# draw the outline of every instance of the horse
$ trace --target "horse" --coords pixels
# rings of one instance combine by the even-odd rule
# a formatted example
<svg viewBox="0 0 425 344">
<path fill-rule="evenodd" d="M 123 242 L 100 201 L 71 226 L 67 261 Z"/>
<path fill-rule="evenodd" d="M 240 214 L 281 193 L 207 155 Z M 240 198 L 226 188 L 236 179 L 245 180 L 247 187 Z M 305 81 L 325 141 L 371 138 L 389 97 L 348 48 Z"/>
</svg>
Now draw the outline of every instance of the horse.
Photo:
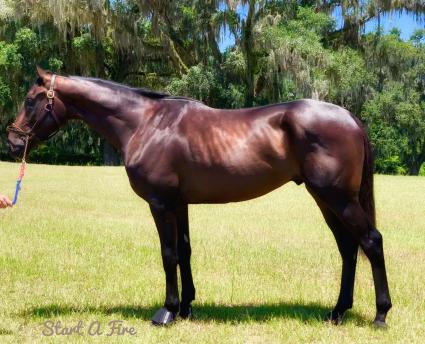
<svg viewBox="0 0 425 344">
<path fill-rule="evenodd" d="M 360 248 L 371 263 L 376 299 L 375 325 L 385 327 L 386 315 L 392 306 L 386 274 L 382 236 L 376 227 L 373 187 L 373 158 L 366 131 L 359 120 L 346 109 L 329 103 L 306 99 L 258 107 L 232 110 L 211 108 L 196 100 L 130 87 L 102 79 L 57 75 L 37 67 L 38 79 L 29 90 L 13 124 L 8 127 L 8 146 L 13 157 L 19 157 L 56 133 L 69 120 L 82 120 L 102 136 L 121 153 L 130 184 L 135 193 L 148 203 L 159 235 L 166 288 L 164 305 L 152 316 L 153 325 L 168 325 L 176 321 L 178 316 L 185 319 L 193 316 L 192 303 L 195 298 L 195 289 L 192 276 L 188 212 L 188 204 L 239 202 L 259 197 L 291 181 L 304 185 L 317 204 L 334 236 L 342 259 L 342 270 L 339 297 L 332 311 L 325 316 L 325 320 L 338 324 L 342 321 L 344 313 L 352 307 L 357 254 Z M 177 265 L 180 269 L 181 287 L 181 300 L 179 299 Z"/>
</svg>

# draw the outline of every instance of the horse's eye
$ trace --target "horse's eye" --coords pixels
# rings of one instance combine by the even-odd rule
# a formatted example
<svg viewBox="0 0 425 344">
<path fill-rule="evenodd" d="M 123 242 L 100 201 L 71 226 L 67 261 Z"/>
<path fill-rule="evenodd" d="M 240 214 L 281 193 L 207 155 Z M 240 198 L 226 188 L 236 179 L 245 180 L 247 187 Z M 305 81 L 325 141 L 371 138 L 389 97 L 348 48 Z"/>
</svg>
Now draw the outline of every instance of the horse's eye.
<svg viewBox="0 0 425 344">
<path fill-rule="evenodd" d="M 34 100 L 34 99 L 28 97 L 27 99 L 26 97 L 26 102 L 25 100 L 27 106 L 33 106 Z"/>
</svg>

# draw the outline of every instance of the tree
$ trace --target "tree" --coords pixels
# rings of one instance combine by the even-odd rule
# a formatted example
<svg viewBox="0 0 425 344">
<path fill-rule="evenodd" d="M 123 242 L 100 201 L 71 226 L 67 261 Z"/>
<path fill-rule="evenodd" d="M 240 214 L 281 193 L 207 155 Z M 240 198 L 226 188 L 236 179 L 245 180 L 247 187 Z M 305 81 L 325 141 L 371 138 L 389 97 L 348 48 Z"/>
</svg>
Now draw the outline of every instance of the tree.
<svg viewBox="0 0 425 344">
<path fill-rule="evenodd" d="M 0 118 L 0 129 L 3 139 L 0 143 L 0 156 L 5 159 L 7 150 L 4 144 L 4 128 L 14 116 L 28 88 L 34 81 L 35 63 L 55 72 L 105 78 L 132 85 L 167 91 L 173 94 L 194 97 L 211 106 L 235 108 L 286 101 L 298 98 L 315 98 L 342 105 L 365 120 L 375 147 L 378 171 L 415 174 L 423 160 L 422 137 L 424 90 L 424 31 L 419 29 L 409 42 L 403 42 L 396 30 L 385 36 L 378 27 L 377 33 L 363 34 L 364 24 L 386 13 L 409 11 L 419 19 L 423 18 L 425 6 L 422 1 L 393 1 L 239 0 L 51 0 L 47 1 L 29 0 L 0 0 L 0 109 L 3 114 Z M 117 158 L 106 144 L 84 126 L 72 124 L 54 139 L 32 154 L 37 161 L 87 163 L 111 162 Z M 218 47 L 224 30 L 234 35 L 235 43 L 224 51 Z M 338 29 L 331 14 L 340 8 L 344 25 Z"/>
<path fill-rule="evenodd" d="M 361 48 L 362 44 L 361 40 L 365 25 L 373 19 L 377 19 L 379 25 L 381 16 L 392 13 L 400 14 L 404 12 L 411 13 L 418 20 L 423 20 L 425 16 L 425 2 L 422 0 L 401 1 L 397 0 L 367 0 L 363 1 L 355 0 L 317 0 L 315 6 L 318 11 L 325 12 L 329 14 L 336 10 L 340 12 L 343 22 L 342 27 L 330 33 L 328 39 L 337 45 L 347 45 L 356 48 Z"/>
<path fill-rule="evenodd" d="M 403 165 L 407 167 L 407 173 L 414 175 L 418 175 L 421 166 L 425 161 L 425 102 L 419 98 L 422 96 L 412 88 L 405 88 L 403 84 L 397 83 L 391 83 L 385 87 L 382 93 L 376 93 L 374 97 L 366 103 L 362 116 L 368 125 L 369 131 L 369 135 L 374 146 L 375 152 L 377 159 L 377 167 L 378 171 L 386 173 L 396 173 L 403 172 Z"/>
<path fill-rule="evenodd" d="M 388 35 L 381 37 L 374 52 L 370 53 L 368 60 L 371 70 L 376 73 L 378 81 L 374 95 L 366 104 L 362 115 L 369 127 L 369 131 L 375 146 L 379 169 L 380 164 L 390 161 L 395 161 L 394 157 L 399 157 L 400 162 L 406 167 L 409 174 L 417 175 L 425 158 L 425 30 L 419 30 L 414 33 L 410 41 L 406 42 L 402 41 L 396 29 Z M 370 34 L 369 41 L 373 41 L 374 37 Z"/>
<path fill-rule="evenodd" d="M 1 159 L 9 159 L 6 143 L 6 127 L 15 116 L 28 89 L 35 82 L 35 63 L 41 63 L 55 72 L 61 72 L 65 60 L 74 58 L 75 49 L 70 53 L 62 49 L 63 40 L 57 40 L 58 31 L 52 26 L 40 26 L 36 31 L 12 21 L 2 22 L 3 30 L 0 45 L 0 110 L 2 114 L 0 118 L 0 155 Z M 47 144 L 43 145 L 31 155 L 31 159 L 39 162 L 74 163 L 88 163 L 101 162 L 95 157 L 99 156 L 99 148 L 98 137 L 86 127 L 76 123 L 68 126 Z"/>
</svg>

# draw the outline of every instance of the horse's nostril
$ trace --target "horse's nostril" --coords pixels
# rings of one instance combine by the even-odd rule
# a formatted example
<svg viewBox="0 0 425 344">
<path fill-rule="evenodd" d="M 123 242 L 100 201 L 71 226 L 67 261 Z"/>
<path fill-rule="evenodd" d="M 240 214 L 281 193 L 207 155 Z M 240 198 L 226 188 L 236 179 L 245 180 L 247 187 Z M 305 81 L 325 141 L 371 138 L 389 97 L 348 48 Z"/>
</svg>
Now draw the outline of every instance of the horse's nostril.
<svg viewBox="0 0 425 344">
<path fill-rule="evenodd" d="M 10 140 L 7 140 L 8 144 L 9 152 L 13 158 L 16 158 L 19 153 L 21 149 L 21 147 L 20 146 L 15 144 Z"/>
<path fill-rule="evenodd" d="M 12 141 L 9 139 L 7 141 L 8 146 L 10 150 L 16 149 L 16 144 Z"/>
</svg>

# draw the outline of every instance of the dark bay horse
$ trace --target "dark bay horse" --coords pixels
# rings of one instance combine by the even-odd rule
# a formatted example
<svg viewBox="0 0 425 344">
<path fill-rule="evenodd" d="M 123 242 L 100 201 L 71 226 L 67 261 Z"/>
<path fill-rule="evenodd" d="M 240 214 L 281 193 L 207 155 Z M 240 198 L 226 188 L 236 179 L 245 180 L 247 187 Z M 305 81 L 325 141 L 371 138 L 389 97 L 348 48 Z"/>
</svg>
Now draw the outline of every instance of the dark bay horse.
<svg viewBox="0 0 425 344">
<path fill-rule="evenodd" d="M 354 282 L 358 248 L 362 249 L 371 263 L 375 288 L 377 313 L 373 323 L 384 327 L 386 315 L 391 306 L 385 267 L 382 237 L 376 228 L 373 189 L 372 158 L 367 136 L 360 122 L 342 107 L 318 101 L 302 100 L 248 109 L 232 110 L 214 109 L 192 99 L 171 97 L 165 94 L 136 89 L 99 79 L 57 76 L 38 68 L 39 78 L 29 91 L 15 122 L 9 128 L 8 144 L 14 157 L 22 156 L 27 141 L 29 150 L 54 134 L 69 120 L 82 120 L 99 133 L 121 152 L 131 186 L 138 195 L 148 202 L 160 237 L 161 250 L 166 279 L 166 294 L 164 306 L 152 317 L 153 324 L 171 324 L 179 314 L 184 319 L 192 316 L 191 302 L 196 298 L 190 263 L 191 249 L 189 235 L 188 204 L 237 202 L 258 197 L 290 181 L 304 184 L 315 200 L 334 235 L 342 258 L 342 272 L 340 294 L 335 307 L 327 316 L 328 320 L 339 324 L 345 311 L 352 307 Z M 180 268 L 182 292 L 179 301 L 177 264 Z"/>
</svg>

